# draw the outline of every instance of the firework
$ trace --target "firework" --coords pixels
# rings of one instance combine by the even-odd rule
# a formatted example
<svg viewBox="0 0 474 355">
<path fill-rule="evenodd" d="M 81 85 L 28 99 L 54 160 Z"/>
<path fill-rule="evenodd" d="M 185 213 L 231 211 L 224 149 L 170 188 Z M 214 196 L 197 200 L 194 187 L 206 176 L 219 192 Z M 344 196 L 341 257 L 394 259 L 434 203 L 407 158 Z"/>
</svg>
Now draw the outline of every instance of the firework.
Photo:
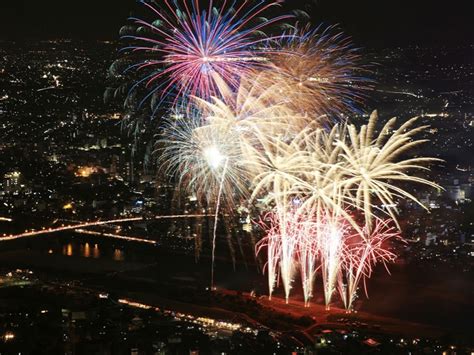
<svg viewBox="0 0 474 355">
<path fill-rule="evenodd" d="M 294 156 L 294 161 L 288 162 L 300 170 L 307 158 L 304 150 L 300 149 L 298 140 L 294 139 L 288 144 L 283 143 L 289 137 L 300 136 L 299 127 L 305 125 L 304 119 L 287 107 L 275 93 L 282 87 L 268 86 L 257 77 L 251 80 L 244 77 L 236 93 L 221 99 L 214 97 L 207 101 L 196 97 L 192 97 L 192 104 L 170 116 L 165 122 L 158 142 L 160 147 L 160 162 L 167 167 L 166 172 L 178 177 L 180 186 L 184 187 L 184 191 L 197 193 L 199 199 L 209 203 L 215 200 L 218 191 L 223 183 L 224 196 L 233 197 L 226 204 L 232 207 L 233 202 L 248 197 L 250 182 L 254 181 L 256 185 L 254 196 L 269 183 L 272 177 L 265 178 L 265 174 L 277 160 L 289 164 L 285 160 L 277 157 L 283 153 Z M 224 182 L 221 181 L 222 170 L 226 171 Z M 286 194 L 278 192 L 281 196 Z"/>
<path fill-rule="evenodd" d="M 222 98 L 213 97 L 208 100 L 196 97 L 191 101 L 200 109 L 203 120 L 215 130 L 231 131 L 247 140 L 251 140 L 255 146 L 255 141 L 266 142 L 268 137 L 284 139 L 289 136 L 296 134 L 308 124 L 307 117 L 300 115 L 289 107 L 289 100 L 282 94 L 290 89 L 283 84 L 269 81 L 265 74 L 256 72 L 249 76 L 243 76 L 240 83 L 235 92 L 230 92 Z"/>
<path fill-rule="evenodd" d="M 387 262 L 393 261 L 397 256 L 387 248 L 389 243 L 395 240 L 401 240 L 399 231 L 391 225 L 392 220 L 382 220 L 378 219 L 375 223 L 374 228 L 370 231 L 366 227 L 363 232 L 367 233 L 366 238 L 362 238 L 357 234 L 349 235 L 345 240 L 346 249 L 344 257 L 341 261 L 341 271 L 339 279 L 339 292 L 344 305 L 347 310 L 352 310 L 353 303 L 357 296 L 358 285 L 363 280 L 366 297 L 368 297 L 367 287 L 365 281 L 371 276 L 374 266 L 378 263 L 382 263 L 386 266 Z"/>
<path fill-rule="evenodd" d="M 289 34 L 282 36 L 272 43 L 273 48 L 269 56 L 272 66 L 268 73 L 272 80 L 283 83 L 292 88 L 284 94 L 291 98 L 295 109 L 309 115 L 314 118 L 325 119 L 336 117 L 340 119 L 347 114 L 358 110 L 371 86 L 371 82 L 366 76 L 369 71 L 366 65 L 362 64 L 359 52 L 351 43 L 350 39 L 338 32 L 335 26 L 325 28 L 319 27 L 314 30 L 305 29 L 301 30 L 295 29 Z"/>
<path fill-rule="evenodd" d="M 124 61 L 129 63 L 126 72 L 135 71 L 138 78 L 128 93 L 127 104 L 140 105 L 149 99 L 156 109 L 166 100 L 172 101 L 172 112 L 161 126 L 158 142 L 159 159 L 167 174 L 175 176 L 182 191 L 197 197 L 198 202 L 215 208 L 212 245 L 211 288 L 214 282 L 214 264 L 218 217 L 221 209 L 231 216 L 237 204 L 263 217 L 258 224 L 266 234 L 256 246 L 257 255 L 266 249 L 269 297 L 281 280 L 287 303 L 299 271 L 306 306 L 313 296 L 315 280 L 320 272 L 325 302 L 328 309 L 337 292 L 347 309 L 352 309 L 359 285 L 370 277 L 374 265 L 391 261 L 396 257 L 387 245 L 399 237 L 397 202 L 403 198 L 422 204 L 407 188 L 399 186 L 399 182 L 412 182 L 438 188 L 437 184 L 416 175 L 436 159 L 421 157 L 405 157 L 426 140 L 415 138 L 428 127 L 417 124 L 416 117 L 396 128 L 394 118 L 377 130 L 378 116 L 375 110 L 365 125 L 357 126 L 347 120 L 348 114 L 357 111 L 372 83 L 364 77 L 368 71 L 351 42 L 333 27 L 298 30 L 270 37 L 261 32 L 266 27 L 289 16 L 261 20 L 260 16 L 277 2 L 243 0 L 240 4 L 223 0 L 220 9 L 210 0 L 204 8 L 197 0 L 163 0 L 161 6 L 143 1 L 144 5 L 154 17 L 154 21 L 132 18 L 136 28 L 126 27 L 123 37 L 133 42 Z M 131 115 L 130 124 L 140 133 L 148 120 L 135 121 Z"/>
<path fill-rule="evenodd" d="M 314 283 L 318 266 L 317 262 L 318 262 L 320 247 L 320 239 L 318 238 L 321 228 L 321 224 L 314 223 L 314 219 L 310 216 L 304 216 L 304 223 L 300 223 L 302 230 L 298 235 L 297 260 L 299 265 L 301 281 L 305 303 L 305 306 L 309 306 L 309 302 L 313 296 Z"/>
<path fill-rule="evenodd" d="M 288 299 L 295 272 L 299 267 L 306 304 L 311 297 L 314 277 L 317 268 L 321 270 L 325 302 L 328 308 L 337 289 L 347 309 L 351 309 L 356 296 L 358 284 L 370 275 L 373 266 L 379 261 L 385 263 L 394 259 L 394 254 L 385 248 L 386 242 L 398 238 L 398 232 L 388 224 L 396 224 L 396 211 L 393 207 L 399 198 L 407 198 L 420 203 L 411 193 L 397 185 L 397 181 L 415 182 L 438 188 L 437 184 L 409 173 L 426 168 L 425 165 L 435 160 L 430 158 L 401 159 L 402 155 L 425 141 L 414 138 L 415 134 L 426 130 L 426 126 L 414 127 L 415 117 L 394 130 L 394 119 L 383 126 L 379 135 L 374 134 L 378 114 L 374 112 L 367 123 L 358 130 L 351 124 L 336 125 L 329 131 L 310 126 L 286 142 L 278 138 L 269 141 L 245 155 L 250 167 L 256 171 L 253 175 L 252 195 L 265 197 L 266 207 L 274 210 L 265 238 L 259 246 L 258 252 L 265 245 L 268 249 L 269 288 L 272 293 L 275 281 L 280 275 Z M 383 220 L 388 217 L 390 222 Z"/>
<path fill-rule="evenodd" d="M 241 164 L 242 158 L 241 143 L 238 136 L 232 130 L 203 123 L 200 117 L 188 118 L 184 115 L 174 115 L 165 122 L 162 139 L 158 140 L 162 150 L 160 158 L 167 168 L 167 172 L 178 177 L 179 183 L 186 192 L 196 195 L 201 202 L 205 201 L 207 205 L 215 204 L 215 213 L 213 229 L 212 246 L 211 287 L 214 287 L 214 262 L 216 245 L 217 227 L 219 213 L 222 203 L 229 211 L 234 207 L 235 202 L 247 195 L 246 173 Z"/>
<path fill-rule="evenodd" d="M 267 250 L 267 264 L 269 293 L 271 298 L 278 275 L 280 275 L 285 292 L 285 296 L 287 303 L 289 298 L 292 285 L 297 268 L 296 260 L 301 247 L 303 246 L 307 236 L 312 234 L 313 223 L 299 214 L 297 209 L 283 212 L 276 210 L 267 214 L 264 219 L 260 222 L 260 226 L 266 230 L 266 235 L 257 245 L 257 254 L 265 247 Z M 276 267 L 279 266 L 279 271 Z"/>
<path fill-rule="evenodd" d="M 166 167 L 165 173 L 178 177 L 178 183 L 184 192 L 196 195 L 199 201 L 211 205 L 216 201 L 220 190 L 228 205 L 233 206 L 234 196 L 246 196 L 247 188 L 244 178 L 247 172 L 240 166 L 241 154 L 239 143 L 236 136 L 222 130 L 217 131 L 208 125 L 203 125 L 198 118 L 189 118 L 184 115 L 173 115 L 163 123 L 163 133 L 158 141 L 159 157 L 162 166 Z"/>
<path fill-rule="evenodd" d="M 290 129 L 294 130 L 295 126 L 290 124 L 296 121 L 296 117 L 282 102 L 274 102 L 276 86 L 267 87 L 258 80 L 249 80 L 243 79 L 236 94 L 228 95 L 222 99 L 214 97 L 208 101 L 195 97 L 191 98 L 193 105 L 183 110 L 184 114 L 176 114 L 167 119 L 159 143 L 162 147 L 161 161 L 168 167 L 167 172 L 178 177 L 180 185 L 184 187 L 184 191 L 197 194 L 199 200 L 205 200 L 208 204 L 216 202 L 216 211 L 220 208 L 222 198 L 226 209 L 231 211 L 235 204 L 247 195 L 247 187 L 252 172 L 243 157 L 256 147 L 261 148 L 270 138 L 283 137 Z M 214 227 L 212 254 L 214 255 L 218 212 L 216 212 Z M 191 115 L 190 107 L 194 107 Z"/>
<path fill-rule="evenodd" d="M 192 95 L 208 100 L 211 96 L 220 97 L 222 93 L 238 87 L 241 76 L 256 68 L 267 65 L 268 61 L 258 48 L 273 38 L 265 36 L 263 29 L 290 16 L 283 16 L 262 20 L 261 16 L 271 7 L 278 6 L 278 2 L 259 1 L 256 5 L 247 0 L 238 3 L 234 2 L 228 7 L 225 0 L 220 8 L 216 8 L 212 0 L 208 0 L 208 6 L 201 7 L 200 2 L 195 0 L 170 1 L 164 0 L 160 6 L 155 2 L 141 1 L 153 16 L 155 21 L 147 21 L 137 18 L 131 18 L 136 27 L 125 27 L 123 38 L 134 43 L 124 49 L 129 54 L 129 59 L 133 64 L 129 65 L 125 72 L 135 71 L 139 73 L 139 78 L 128 93 L 132 94 L 144 85 L 147 92 L 141 103 L 153 97 L 153 102 L 161 102 L 170 94 L 174 95 L 176 104 L 178 98 Z"/>
<path fill-rule="evenodd" d="M 329 132 L 319 129 L 308 129 L 295 138 L 288 146 L 297 147 L 305 152 L 304 163 L 296 167 L 297 161 L 293 160 L 290 168 L 298 174 L 288 171 L 284 177 L 289 181 L 294 181 L 291 190 L 306 197 L 303 202 L 303 207 L 310 211 L 329 210 L 345 218 L 355 230 L 364 235 L 356 220 L 356 216 L 346 211 L 354 211 L 358 215 L 363 215 L 366 221 L 365 225 L 370 229 L 374 219 L 380 217 L 393 219 L 397 223 L 396 201 L 400 198 L 411 200 L 426 208 L 413 194 L 397 184 L 402 181 L 421 184 L 440 189 L 439 185 L 424 178 L 414 175 L 414 171 L 429 170 L 426 165 L 439 160 L 425 157 L 404 158 L 402 157 L 427 140 L 414 138 L 417 134 L 426 130 L 427 126 L 415 126 L 417 118 L 412 118 L 394 130 L 395 119 L 389 120 L 382 128 L 379 133 L 375 134 L 378 117 L 376 110 L 371 115 L 367 125 L 362 125 L 358 130 L 354 124 L 335 125 Z M 285 148 L 285 154 L 279 153 L 281 165 L 290 160 L 284 155 L 292 151 Z"/>
<path fill-rule="evenodd" d="M 425 139 L 414 139 L 415 135 L 426 130 L 428 125 L 414 126 L 418 117 L 410 119 L 398 128 L 394 129 L 396 119 L 392 118 L 385 124 L 376 136 L 375 133 L 378 117 L 376 110 L 371 115 L 367 125 L 362 125 L 359 130 L 352 124 L 348 126 L 346 139 L 338 139 L 335 144 L 341 149 L 340 158 L 340 184 L 342 188 L 341 192 L 352 201 L 351 205 L 362 211 L 365 217 L 367 228 L 371 228 L 374 217 L 377 213 L 386 215 L 397 223 L 396 214 L 397 214 L 396 199 L 409 199 L 427 209 L 414 195 L 396 184 L 403 181 L 422 184 L 438 189 L 440 186 L 426 179 L 409 173 L 418 170 L 428 170 L 426 165 L 440 159 L 418 157 L 405 159 L 400 157 L 426 141 Z"/>
<path fill-rule="evenodd" d="M 266 248 L 267 256 L 266 270 L 268 274 L 269 298 L 271 298 L 278 280 L 280 277 L 284 288 L 286 301 L 288 301 L 298 268 L 299 268 L 305 304 L 309 306 L 309 302 L 313 295 L 313 291 L 316 274 L 320 270 L 326 307 L 328 310 L 337 290 L 346 309 L 351 310 L 357 294 L 359 284 L 363 280 L 366 296 L 367 292 L 365 280 L 370 277 L 374 266 L 378 263 L 386 263 L 394 260 L 397 256 L 387 248 L 393 240 L 400 239 L 399 233 L 391 224 L 391 220 L 383 221 L 378 219 L 372 231 L 364 227 L 365 238 L 361 238 L 344 218 L 332 215 L 324 211 L 313 216 L 302 214 L 298 207 L 280 214 L 276 210 L 268 214 L 260 221 L 259 226 L 267 233 L 255 247 L 258 255 Z"/>
<path fill-rule="evenodd" d="M 278 226 L 273 215 L 269 214 L 267 217 L 260 221 L 259 225 L 265 231 L 265 235 L 256 245 L 256 255 L 260 254 L 265 247 L 267 251 L 267 260 L 264 269 L 267 273 L 268 279 L 269 299 L 271 300 L 278 278 L 278 267 L 281 249 L 281 240 L 280 235 L 278 232 Z"/>
<path fill-rule="evenodd" d="M 287 211 L 291 206 L 292 201 L 298 200 L 301 204 L 300 209 L 309 215 L 326 211 L 345 218 L 354 228 L 362 233 L 357 223 L 348 211 L 347 206 L 355 206 L 351 198 L 342 192 L 341 175 L 339 156 L 339 149 L 335 143 L 346 130 L 336 125 L 329 133 L 319 128 L 314 129 L 311 125 L 287 142 L 277 138 L 265 142 L 262 146 L 257 148 L 249 147 L 244 157 L 246 165 L 252 173 L 253 179 L 251 201 L 257 197 L 263 198 L 268 206 L 277 208 L 278 211 Z"/>
<path fill-rule="evenodd" d="M 319 252 L 321 263 L 321 271 L 326 308 L 329 309 L 333 295 L 336 290 L 337 281 L 341 270 L 341 261 L 346 253 L 345 246 L 345 239 L 347 235 L 348 229 L 347 223 L 345 223 L 344 219 L 333 216 L 326 213 L 323 224 L 319 229 L 320 233 L 318 234 L 319 244 L 320 245 Z"/>
</svg>

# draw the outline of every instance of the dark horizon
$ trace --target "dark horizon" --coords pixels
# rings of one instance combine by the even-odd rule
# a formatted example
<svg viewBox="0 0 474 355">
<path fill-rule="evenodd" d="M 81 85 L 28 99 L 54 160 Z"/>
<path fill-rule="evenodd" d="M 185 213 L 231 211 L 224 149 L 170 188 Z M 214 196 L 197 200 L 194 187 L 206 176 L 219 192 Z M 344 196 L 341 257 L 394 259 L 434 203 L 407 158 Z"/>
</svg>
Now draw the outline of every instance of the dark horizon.
<svg viewBox="0 0 474 355">
<path fill-rule="evenodd" d="M 302 9 L 310 14 L 313 26 L 321 23 L 329 25 L 338 24 L 354 41 L 358 45 L 380 47 L 419 45 L 452 46 L 472 44 L 472 31 L 470 27 L 473 22 L 474 6 L 470 0 L 459 0 L 449 4 L 422 0 L 416 2 L 405 0 L 390 3 L 373 0 L 368 0 L 362 3 L 339 0 L 286 0 L 283 12 L 292 9 Z M 30 3 L 26 0 L 2 2 L 0 6 L 0 39 L 17 41 L 43 39 L 119 40 L 119 28 L 127 23 L 127 17 L 132 13 L 141 10 L 136 0 L 125 0 L 118 4 L 112 0 L 103 0 L 98 4 L 91 0 L 85 0 L 73 3 L 55 0 Z"/>
</svg>

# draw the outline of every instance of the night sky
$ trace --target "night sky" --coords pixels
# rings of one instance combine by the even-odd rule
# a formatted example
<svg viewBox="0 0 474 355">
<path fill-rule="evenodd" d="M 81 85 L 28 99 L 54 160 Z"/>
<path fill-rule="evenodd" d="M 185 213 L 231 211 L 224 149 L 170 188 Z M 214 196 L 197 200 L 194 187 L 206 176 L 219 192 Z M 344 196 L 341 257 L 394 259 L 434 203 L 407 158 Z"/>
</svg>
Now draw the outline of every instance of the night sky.
<svg viewBox="0 0 474 355">
<path fill-rule="evenodd" d="M 453 0 L 449 1 L 427 0 L 398 0 L 394 1 L 372 0 L 287 0 L 287 7 L 305 9 L 311 14 L 314 23 L 340 24 L 347 34 L 351 35 L 358 44 L 376 46 L 389 46 L 414 44 L 445 45 L 472 44 L 473 32 L 471 26 L 474 22 L 474 0 Z M 42 0 L 1 0 L 0 5 L 0 39 L 17 39 L 80 38 L 88 40 L 103 39 L 118 39 L 118 29 L 125 23 L 127 16 L 139 7 L 135 0 Z"/>
</svg>

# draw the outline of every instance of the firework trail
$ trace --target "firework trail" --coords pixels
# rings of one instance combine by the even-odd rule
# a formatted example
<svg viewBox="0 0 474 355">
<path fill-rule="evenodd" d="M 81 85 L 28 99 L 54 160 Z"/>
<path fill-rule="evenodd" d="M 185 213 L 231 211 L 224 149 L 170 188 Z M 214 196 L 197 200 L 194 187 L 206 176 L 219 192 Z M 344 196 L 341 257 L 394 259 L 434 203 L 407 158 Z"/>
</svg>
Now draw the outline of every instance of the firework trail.
<svg viewBox="0 0 474 355">
<path fill-rule="evenodd" d="M 355 234 L 346 238 L 345 243 L 347 248 L 344 260 L 341 260 L 341 266 L 342 272 L 339 281 L 339 292 L 344 305 L 347 310 L 352 310 L 354 300 L 356 299 L 358 287 L 362 280 L 364 284 L 365 295 L 368 297 L 367 287 L 365 282 L 371 275 L 374 266 L 378 263 L 383 263 L 387 268 L 386 263 L 396 260 L 396 255 L 386 247 L 395 240 L 401 240 L 400 232 L 393 227 L 391 220 L 385 220 L 376 219 L 374 228 L 370 231 L 366 227 L 364 231 L 369 235 L 361 239 L 359 235 Z"/>
<path fill-rule="evenodd" d="M 225 158 L 225 160 L 220 183 L 219 190 L 216 203 L 216 209 L 213 228 L 212 246 L 211 263 L 211 290 L 214 286 L 214 269 L 215 257 L 216 241 L 216 237 L 218 217 L 220 207 L 220 203 L 224 182 L 227 168 L 228 164 L 228 158 Z M 217 162 L 215 158 L 214 160 L 210 160 L 215 162 L 213 166 L 216 167 Z"/>
<path fill-rule="evenodd" d="M 295 211 L 286 211 L 286 213 L 278 213 L 282 211 L 275 210 L 265 216 L 264 220 L 260 222 L 261 227 L 266 229 L 266 235 L 257 245 L 257 254 L 266 246 L 267 252 L 267 268 L 269 277 L 268 279 L 270 298 L 274 289 L 275 284 L 278 278 L 277 275 L 280 275 L 285 292 L 285 298 L 287 303 L 288 301 L 296 269 L 295 259 L 296 259 L 298 243 L 301 235 L 305 233 L 307 222 Z M 279 266 L 279 271 L 276 267 Z"/>
<path fill-rule="evenodd" d="M 304 230 L 298 234 L 299 239 L 297 243 L 297 261 L 299 265 L 301 281 L 303 291 L 305 306 L 309 306 L 309 303 L 314 294 L 313 292 L 316 273 L 318 268 L 318 261 L 320 248 L 318 235 L 320 227 L 320 225 L 316 224 L 311 216 L 305 216 Z"/>
<path fill-rule="evenodd" d="M 274 217 L 272 214 L 268 214 L 257 224 L 265 231 L 266 235 L 256 244 L 256 255 L 259 255 L 265 247 L 267 251 L 267 261 L 264 267 L 267 271 L 268 277 L 269 299 L 271 300 L 278 278 L 278 266 L 280 257 L 281 245 L 281 240 L 280 236 L 275 229 L 277 225 L 273 223 Z"/>
<path fill-rule="evenodd" d="M 207 100 L 193 96 L 193 105 L 200 110 L 202 119 L 216 131 L 230 131 L 246 140 L 265 141 L 267 136 L 283 138 L 292 134 L 296 134 L 307 125 L 307 118 L 290 109 L 288 99 L 281 94 L 290 88 L 283 84 L 268 80 L 267 76 L 261 73 L 256 72 L 248 76 L 243 76 L 237 89 L 221 98 L 213 97 Z"/>
<path fill-rule="evenodd" d="M 320 233 L 318 236 L 320 247 L 321 270 L 326 308 L 329 309 L 333 295 L 336 290 L 338 277 L 339 277 L 341 264 L 341 260 L 346 252 L 344 243 L 348 228 L 347 225 L 343 219 L 327 214 L 324 219 L 323 225 L 320 228 Z"/>
</svg>

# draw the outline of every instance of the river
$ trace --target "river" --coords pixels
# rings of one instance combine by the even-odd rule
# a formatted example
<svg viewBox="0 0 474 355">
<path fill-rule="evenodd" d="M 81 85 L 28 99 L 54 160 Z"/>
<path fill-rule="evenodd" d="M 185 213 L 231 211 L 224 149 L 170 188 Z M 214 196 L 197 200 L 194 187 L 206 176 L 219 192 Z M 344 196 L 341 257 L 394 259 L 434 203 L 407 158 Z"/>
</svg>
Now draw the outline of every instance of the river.
<svg viewBox="0 0 474 355">
<path fill-rule="evenodd" d="M 103 240 L 103 238 L 69 234 L 65 235 L 46 236 L 33 240 L 24 240 L 0 244 L 0 264 L 3 268 L 14 267 L 25 267 L 42 270 L 54 275 L 71 275 L 74 279 L 79 274 L 101 274 L 111 272 L 127 272 L 127 277 L 158 283 L 201 286 L 209 285 L 210 260 L 204 256 L 197 264 L 193 255 L 182 254 L 167 251 L 158 246 L 120 241 Z M 391 274 L 389 276 L 383 267 L 379 268 L 368 282 L 369 300 L 362 293 L 354 305 L 360 310 L 379 315 L 402 319 L 460 331 L 472 328 L 474 316 L 472 273 L 458 272 L 447 267 L 424 268 L 414 265 L 399 264 L 390 266 Z M 262 294 L 266 293 L 266 279 L 254 264 L 248 265 L 237 263 L 235 271 L 232 262 L 226 260 L 224 247 L 222 245 L 220 258 L 216 262 L 215 276 L 217 286 L 236 290 L 249 291 L 253 289 Z M 322 302 L 320 280 L 317 281 L 315 302 Z M 301 298 L 301 291 L 296 280 L 292 297 Z"/>
</svg>

